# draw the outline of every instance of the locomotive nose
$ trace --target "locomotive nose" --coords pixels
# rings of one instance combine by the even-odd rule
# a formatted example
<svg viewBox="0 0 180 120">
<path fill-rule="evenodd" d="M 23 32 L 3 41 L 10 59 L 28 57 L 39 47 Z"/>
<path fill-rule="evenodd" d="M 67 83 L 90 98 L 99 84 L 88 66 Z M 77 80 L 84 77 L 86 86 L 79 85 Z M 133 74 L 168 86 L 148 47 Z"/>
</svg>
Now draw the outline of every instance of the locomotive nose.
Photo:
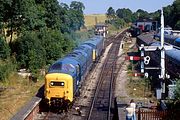
<svg viewBox="0 0 180 120">
<path fill-rule="evenodd" d="M 46 99 L 52 100 L 50 99 L 52 98 L 59 99 L 63 99 L 72 101 L 73 99 L 73 79 L 70 75 L 62 73 L 50 73 L 52 74 L 47 74 L 46 76 L 45 91 L 45 95 Z"/>
</svg>

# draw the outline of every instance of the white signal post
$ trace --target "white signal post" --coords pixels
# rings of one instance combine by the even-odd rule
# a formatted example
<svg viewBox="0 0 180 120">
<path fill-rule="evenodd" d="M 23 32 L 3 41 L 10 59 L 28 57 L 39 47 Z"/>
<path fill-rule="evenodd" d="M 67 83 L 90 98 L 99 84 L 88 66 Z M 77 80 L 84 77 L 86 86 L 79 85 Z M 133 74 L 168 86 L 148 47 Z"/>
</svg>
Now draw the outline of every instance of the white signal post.
<svg viewBox="0 0 180 120">
<path fill-rule="evenodd" d="M 164 21 L 163 8 L 161 11 L 161 75 L 159 77 L 163 79 L 165 79 L 165 55 L 164 42 Z"/>
<path fill-rule="evenodd" d="M 137 60 L 141 60 L 141 74 L 145 76 L 146 78 L 148 77 L 148 73 L 144 73 L 146 72 L 143 70 L 148 69 L 158 69 L 156 70 L 160 69 L 161 70 L 161 74 L 159 75 L 159 79 L 162 79 L 161 87 L 162 93 L 162 95 L 165 95 L 165 78 L 169 78 L 169 75 L 165 74 L 165 50 L 169 50 L 173 48 L 173 46 L 171 45 L 164 45 L 164 23 L 163 8 L 161 11 L 161 46 L 144 46 L 142 43 L 140 48 L 139 46 L 139 50 L 141 50 L 141 55 L 140 59 Z M 145 67 L 144 64 L 147 64 L 145 65 L 149 64 L 150 58 L 149 56 L 145 56 L 145 52 L 148 51 L 154 51 L 159 50 L 157 49 L 161 50 L 161 67 Z M 135 60 L 135 58 L 129 57 L 129 60 Z M 135 74 L 135 76 L 139 76 L 139 74 Z"/>
<path fill-rule="evenodd" d="M 173 48 L 173 46 L 172 45 L 168 46 L 166 46 L 168 45 L 164 46 L 164 23 L 163 8 L 161 11 L 161 45 L 160 47 L 154 46 L 147 46 L 141 45 L 140 50 L 144 52 L 147 51 L 156 51 L 157 49 L 161 50 L 161 66 L 160 68 L 156 67 L 147 67 L 149 68 L 144 67 L 144 64 L 143 66 L 141 61 L 141 72 L 144 72 L 143 69 L 161 69 L 161 75 L 159 75 L 159 78 L 162 79 L 161 87 L 162 91 L 162 97 L 164 97 L 165 93 L 165 78 L 169 78 L 169 75 L 166 75 L 165 72 L 165 50 L 169 50 Z M 141 56 L 143 56 L 142 53 Z"/>
<path fill-rule="evenodd" d="M 141 50 L 141 57 L 133 56 L 134 57 L 130 56 L 127 58 L 130 60 L 141 60 L 141 75 L 145 75 L 143 76 L 148 77 L 148 73 L 145 73 L 144 69 L 158 69 L 156 70 L 160 69 L 161 70 L 161 74 L 159 75 L 159 79 L 162 79 L 161 85 L 162 95 L 165 95 L 165 78 L 169 78 L 170 76 L 165 73 L 165 50 L 169 50 L 173 48 L 173 46 L 171 45 L 164 45 L 164 20 L 163 9 L 162 7 L 161 14 L 161 46 L 144 46 L 142 43 L 140 48 L 139 46 L 139 50 Z M 161 52 L 161 67 L 145 67 L 145 65 L 149 64 L 150 58 L 149 56 L 145 56 L 145 52 L 148 51 L 155 51 L 159 49 Z M 139 74 L 134 74 L 134 76 L 139 76 Z"/>
<path fill-rule="evenodd" d="M 162 91 L 162 97 L 166 96 L 165 95 L 165 56 L 164 41 L 164 20 L 163 9 L 162 7 L 161 14 L 161 75 L 158 77 L 163 80 L 162 83 L 162 87 L 161 85 Z"/>
</svg>

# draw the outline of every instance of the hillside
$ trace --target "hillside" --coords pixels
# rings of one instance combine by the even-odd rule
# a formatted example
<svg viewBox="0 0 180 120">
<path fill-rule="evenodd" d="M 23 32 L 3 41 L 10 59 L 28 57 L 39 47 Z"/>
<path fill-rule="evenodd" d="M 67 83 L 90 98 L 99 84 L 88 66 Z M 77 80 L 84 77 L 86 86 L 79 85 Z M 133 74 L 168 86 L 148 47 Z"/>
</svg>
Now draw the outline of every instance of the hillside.
<svg viewBox="0 0 180 120">
<path fill-rule="evenodd" d="M 95 25 L 96 24 L 96 20 L 97 18 L 97 23 L 105 23 L 105 21 L 107 18 L 105 14 L 91 14 L 89 15 L 84 15 L 85 21 L 85 26 L 87 27 L 91 27 Z"/>
</svg>

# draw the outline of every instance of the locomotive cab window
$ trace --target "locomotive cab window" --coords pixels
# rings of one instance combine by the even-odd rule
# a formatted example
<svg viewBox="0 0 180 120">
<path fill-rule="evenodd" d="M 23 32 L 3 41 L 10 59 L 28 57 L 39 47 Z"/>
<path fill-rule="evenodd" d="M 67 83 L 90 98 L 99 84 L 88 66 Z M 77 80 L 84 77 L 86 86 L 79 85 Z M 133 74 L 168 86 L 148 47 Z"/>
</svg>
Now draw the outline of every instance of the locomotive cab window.
<svg viewBox="0 0 180 120">
<path fill-rule="evenodd" d="M 64 87 L 65 83 L 64 85 L 64 82 L 59 82 L 51 81 L 49 85 L 52 86 L 60 86 Z"/>
</svg>

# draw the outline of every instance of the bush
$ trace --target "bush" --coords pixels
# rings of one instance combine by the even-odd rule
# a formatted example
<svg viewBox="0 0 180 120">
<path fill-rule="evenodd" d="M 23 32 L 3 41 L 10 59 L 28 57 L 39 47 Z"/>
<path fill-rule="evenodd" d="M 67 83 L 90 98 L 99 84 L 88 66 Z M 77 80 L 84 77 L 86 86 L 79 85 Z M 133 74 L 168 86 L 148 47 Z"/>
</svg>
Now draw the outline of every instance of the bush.
<svg viewBox="0 0 180 120">
<path fill-rule="evenodd" d="M 0 59 L 8 59 L 6 58 L 10 57 L 10 48 L 3 38 L 0 36 Z"/>
<path fill-rule="evenodd" d="M 33 32 L 26 32 L 13 43 L 13 48 L 12 46 L 13 52 L 17 53 L 16 54 L 16 58 L 18 63 L 19 68 L 25 68 L 29 69 L 32 73 L 37 73 L 37 70 L 43 68 L 48 64 L 50 64 L 54 62 L 56 60 L 60 58 L 70 51 L 71 51 L 74 46 L 74 44 L 72 40 L 71 40 L 67 37 L 61 34 L 61 32 L 57 30 L 46 29 L 42 29 L 44 30 Z"/>
<path fill-rule="evenodd" d="M 40 39 L 39 41 L 37 32 L 26 32 L 23 36 L 19 37 L 14 44 L 14 47 L 16 47 L 13 52 L 15 52 L 19 68 L 27 68 L 31 71 L 34 72 L 38 69 L 44 67 L 46 63 L 46 52 L 42 45 Z"/>
<path fill-rule="evenodd" d="M 8 79 L 9 75 L 14 71 L 16 70 L 16 62 L 15 64 L 14 59 L 9 59 L 5 61 L 2 61 L 1 59 L 0 64 L 0 81 L 6 81 L 4 80 Z"/>
</svg>

